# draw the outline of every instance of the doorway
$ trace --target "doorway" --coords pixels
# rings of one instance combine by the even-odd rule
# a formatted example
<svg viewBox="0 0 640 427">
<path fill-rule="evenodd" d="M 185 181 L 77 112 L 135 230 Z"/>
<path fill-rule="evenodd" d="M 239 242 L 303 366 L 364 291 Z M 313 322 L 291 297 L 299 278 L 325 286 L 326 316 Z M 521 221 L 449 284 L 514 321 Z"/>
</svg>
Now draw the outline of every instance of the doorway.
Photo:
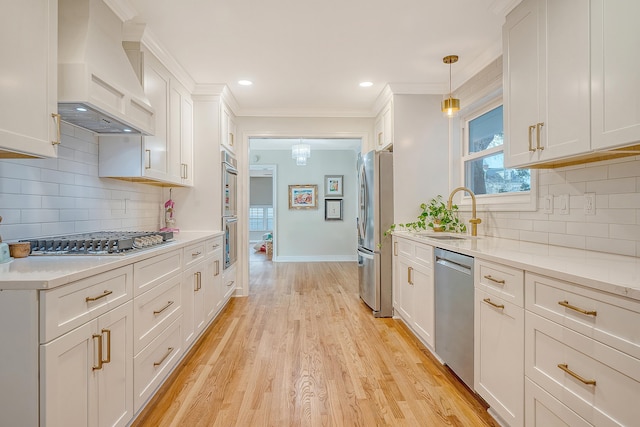
<svg viewBox="0 0 640 427">
<path fill-rule="evenodd" d="M 272 261 L 276 220 L 276 202 L 277 198 L 275 180 L 277 166 L 272 164 L 259 164 L 260 156 L 255 154 L 250 157 L 252 162 L 249 167 L 249 211 L 248 215 L 249 229 L 249 263 Z"/>
</svg>

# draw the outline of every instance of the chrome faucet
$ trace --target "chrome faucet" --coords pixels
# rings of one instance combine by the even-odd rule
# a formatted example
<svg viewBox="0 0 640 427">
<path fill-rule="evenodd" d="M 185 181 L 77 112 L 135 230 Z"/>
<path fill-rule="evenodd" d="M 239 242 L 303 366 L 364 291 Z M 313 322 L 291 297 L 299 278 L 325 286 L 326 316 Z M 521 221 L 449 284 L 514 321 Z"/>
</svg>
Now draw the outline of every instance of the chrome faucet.
<svg viewBox="0 0 640 427">
<path fill-rule="evenodd" d="M 451 210 L 452 206 L 452 200 L 454 195 L 459 191 L 464 191 L 468 192 L 472 199 L 472 217 L 469 221 L 471 224 L 471 236 L 477 236 L 477 225 L 481 223 L 481 219 L 476 217 L 476 200 L 475 195 L 469 188 L 465 187 L 458 187 L 453 190 L 450 195 L 448 199 L 447 205 L 447 209 Z"/>
</svg>

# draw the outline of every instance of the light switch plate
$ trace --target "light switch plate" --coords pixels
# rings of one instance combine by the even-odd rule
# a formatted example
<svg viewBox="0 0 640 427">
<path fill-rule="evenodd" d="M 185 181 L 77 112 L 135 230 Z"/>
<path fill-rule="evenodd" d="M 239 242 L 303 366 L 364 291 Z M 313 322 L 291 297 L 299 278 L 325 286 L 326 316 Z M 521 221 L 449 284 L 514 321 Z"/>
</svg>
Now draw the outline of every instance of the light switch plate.
<svg viewBox="0 0 640 427">
<path fill-rule="evenodd" d="M 584 196 L 584 211 L 585 215 L 595 215 L 596 203 L 596 194 L 594 193 L 585 193 Z"/>
<path fill-rule="evenodd" d="M 568 215 L 569 213 L 569 194 L 563 194 L 559 196 L 558 205 L 558 213 L 564 215 Z"/>
<path fill-rule="evenodd" d="M 542 212 L 546 214 L 552 214 L 553 212 L 553 195 L 548 195 L 543 198 L 543 201 Z"/>
</svg>

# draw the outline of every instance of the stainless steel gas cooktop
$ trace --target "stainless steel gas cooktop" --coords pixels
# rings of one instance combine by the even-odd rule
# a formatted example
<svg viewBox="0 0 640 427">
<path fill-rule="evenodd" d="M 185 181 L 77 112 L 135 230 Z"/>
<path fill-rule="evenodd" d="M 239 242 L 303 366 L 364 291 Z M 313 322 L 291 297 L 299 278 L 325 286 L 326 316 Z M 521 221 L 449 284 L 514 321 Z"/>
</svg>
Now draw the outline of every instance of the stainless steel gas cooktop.
<svg viewBox="0 0 640 427">
<path fill-rule="evenodd" d="M 31 242 L 31 255 L 122 255 L 168 243 L 173 240 L 173 232 L 161 231 L 147 232 L 115 231 L 97 232 L 21 240 L 21 242 Z"/>
</svg>

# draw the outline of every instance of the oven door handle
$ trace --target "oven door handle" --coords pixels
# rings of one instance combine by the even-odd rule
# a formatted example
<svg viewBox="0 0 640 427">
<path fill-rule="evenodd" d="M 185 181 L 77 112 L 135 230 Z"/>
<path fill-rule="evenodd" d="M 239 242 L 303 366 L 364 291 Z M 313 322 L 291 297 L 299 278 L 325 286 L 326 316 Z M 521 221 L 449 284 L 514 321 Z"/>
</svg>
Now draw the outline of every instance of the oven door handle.
<svg viewBox="0 0 640 427">
<path fill-rule="evenodd" d="M 238 221 L 239 220 L 235 217 L 225 217 L 224 219 L 225 223 L 229 224 L 230 223 L 234 223 Z"/>
</svg>

